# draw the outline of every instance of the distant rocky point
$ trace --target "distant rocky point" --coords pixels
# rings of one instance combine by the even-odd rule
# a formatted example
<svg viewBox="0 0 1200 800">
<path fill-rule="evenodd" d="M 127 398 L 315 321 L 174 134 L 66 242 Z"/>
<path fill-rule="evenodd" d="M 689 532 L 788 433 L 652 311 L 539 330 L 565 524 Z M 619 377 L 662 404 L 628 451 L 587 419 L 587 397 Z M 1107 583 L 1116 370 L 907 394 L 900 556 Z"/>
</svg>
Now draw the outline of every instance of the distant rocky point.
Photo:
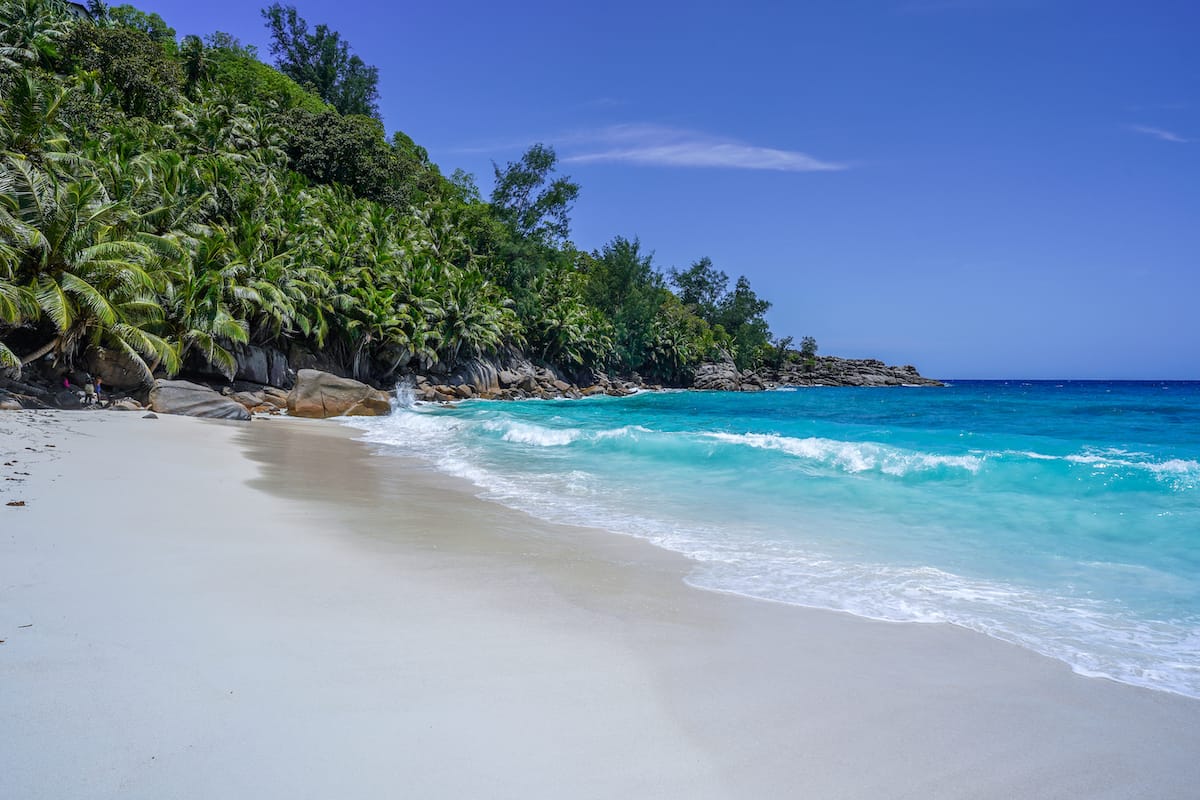
<svg viewBox="0 0 1200 800">
<path fill-rule="evenodd" d="M 830 356 L 815 356 L 808 359 L 786 362 L 780 367 L 763 366 L 755 370 L 739 371 L 731 359 L 701 364 L 697 369 L 692 388 L 727 391 L 759 391 L 780 386 L 844 386 L 855 387 L 946 386 L 941 381 L 923 377 L 913 365 L 893 366 L 876 359 L 846 359 Z"/>
</svg>

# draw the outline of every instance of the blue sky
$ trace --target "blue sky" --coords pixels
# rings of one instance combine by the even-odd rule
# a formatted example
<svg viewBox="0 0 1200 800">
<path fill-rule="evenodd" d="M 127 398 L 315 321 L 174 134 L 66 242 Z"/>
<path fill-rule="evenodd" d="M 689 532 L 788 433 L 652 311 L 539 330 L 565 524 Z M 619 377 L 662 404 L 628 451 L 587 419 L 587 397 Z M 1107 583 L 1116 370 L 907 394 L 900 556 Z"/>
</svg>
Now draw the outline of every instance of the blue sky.
<svg viewBox="0 0 1200 800">
<path fill-rule="evenodd" d="M 404 130 L 448 173 L 461 166 L 489 192 L 492 162 L 514 160 L 534 141 L 552 144 L 582 192 L 573 214 L 573 238 L 580 247 L 595 249 L 615 235 L 638 236 L 663 270 L 707 255 L 732 277 L 743 273 L 774 306 L 768 316 L 776 334 L 815 335 L 823 353 L 915 364 L 927 375 L 956 378 L 1200 378 L 1200 47 L 1200 3 L 1121 0 L 846 0 L 823 2 L 389 3 L 305 0 L 295 5 L 310 23 L 326 22 L 381 71 L 381 109 L 389 130 Z M 268 52 L 257 3 L 145 1 L 138 6 L 159 13 L 182 34 L 226 30 Z"/>
</svg>

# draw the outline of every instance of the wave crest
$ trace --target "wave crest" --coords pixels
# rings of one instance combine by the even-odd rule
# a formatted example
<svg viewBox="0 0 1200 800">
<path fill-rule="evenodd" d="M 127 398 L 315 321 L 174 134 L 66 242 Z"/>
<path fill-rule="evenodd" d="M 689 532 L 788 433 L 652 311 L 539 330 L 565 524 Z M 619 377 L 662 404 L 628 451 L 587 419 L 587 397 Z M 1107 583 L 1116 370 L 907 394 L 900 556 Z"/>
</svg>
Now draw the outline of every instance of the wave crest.
<svg viewBox="0 0 1200 800">
<path fill-rule="evenodd" d="M 849 473 L 875 471 L 894 476 L 903 476 L 913 472 L 932 471 L 948 468 L 965 470 L 974 474 L 983 466 L 984 458 L 972 455 L 942 455 L 902 449 L 870 442 L 851 442 L 814 437 L 802 438 L 787 437 L 774 434 L 736 434 L 715 432 L 702 435 L 725 443 L 779 451 L 803 459 L 831 465 Z"/>
</svg>

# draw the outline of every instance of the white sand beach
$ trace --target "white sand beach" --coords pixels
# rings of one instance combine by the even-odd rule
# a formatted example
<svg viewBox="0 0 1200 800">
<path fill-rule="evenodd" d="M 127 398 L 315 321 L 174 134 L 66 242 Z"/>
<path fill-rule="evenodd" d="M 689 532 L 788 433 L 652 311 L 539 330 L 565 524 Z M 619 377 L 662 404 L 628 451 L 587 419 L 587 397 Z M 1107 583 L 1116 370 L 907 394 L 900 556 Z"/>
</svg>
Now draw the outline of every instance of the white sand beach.
<svg viewBox="0 0 1200 800">
<path fill-rule="evenodd" d="M 238 424 L 118 413 L 23 412 L 0 414 L 0 737 L 0 796 L 14 798 L 364 798 L 1195 798 L 1200 784 L 1200 701 L 1075 675 L 1063 663 L 951 626 L 884 623 L 698 590 L 684 584 L 689 562 L 636 540 L 604 532 L 550 525 L 474 497 L 469 488 L 418 463 L 374 455 L 337 423 L 274 418 Z"/>
</svg>

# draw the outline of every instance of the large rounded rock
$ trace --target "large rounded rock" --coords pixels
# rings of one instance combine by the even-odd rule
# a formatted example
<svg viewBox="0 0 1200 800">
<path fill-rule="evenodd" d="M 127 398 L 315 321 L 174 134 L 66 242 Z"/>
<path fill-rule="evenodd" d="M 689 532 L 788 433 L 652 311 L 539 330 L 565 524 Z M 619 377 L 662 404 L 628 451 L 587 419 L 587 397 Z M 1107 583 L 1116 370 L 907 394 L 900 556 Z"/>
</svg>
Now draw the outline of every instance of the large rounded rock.
<svg viewBox="0 0 1200 800">
<path fill-rule="evenodd" d="M 112 402 L 108 409 L 118 411 L 144 411 L 145 407 L 132 398 L 122 398 Z"/>
<path fill-rule="evenodd" d="M 155 381 L 149 397 L 151 411 L 160 413 L 220 419 L 248 420 L 252 417 L 245 407 L 207 387 L 186 381 L 170 381 L 161 379 Z"/>
<path fill-rule="evenodd" d="M 120 351 L 97 347 L 88 351 L 86 363 L 88 372 L 101 380 L 105 389 L 130 390 L 141 388 L 149 383 L 145 370 L 142 365 L 136 363 L 133 357 Z"/>
<path fill-rule="evenodd" d="M 449 385 L 457 387 L 466 385 L 471 386 L 478 391 L 494 391 L 501 388 L 500 374 L 495 364 L 490 361 L 480 358 L 474 358 L 463 363 L 450 375 L 447 381 Z"/>
<path fill-rule="evenodd" d="M 287 398 L 288 414 L 295 416 L 313 418 L 323 418 L 339 416 L 383 416 L 391 413 L 391 403 L 387 394 L 354 380 L 311 369 L 302 369 L 297 374 L 294 386 Z"/>
<path fill-rule="evenodd" d="M 281 352 L 271 348 L 244 345 L 235 348 L 234 353 L 237 364 L 234 378 L 237 380 L 278 387 L 285 387 L 290 385 L 288 374 L 289 366 L 287 357 Z"/>
<path fill-rule="evenodd" d="M 733 361 L 727 358 L 721 361 L 704 363 L 696 367 L 693 388 L 704 390 L 737 391 L 741 390 L 741 375 Z"/>
</svg>

